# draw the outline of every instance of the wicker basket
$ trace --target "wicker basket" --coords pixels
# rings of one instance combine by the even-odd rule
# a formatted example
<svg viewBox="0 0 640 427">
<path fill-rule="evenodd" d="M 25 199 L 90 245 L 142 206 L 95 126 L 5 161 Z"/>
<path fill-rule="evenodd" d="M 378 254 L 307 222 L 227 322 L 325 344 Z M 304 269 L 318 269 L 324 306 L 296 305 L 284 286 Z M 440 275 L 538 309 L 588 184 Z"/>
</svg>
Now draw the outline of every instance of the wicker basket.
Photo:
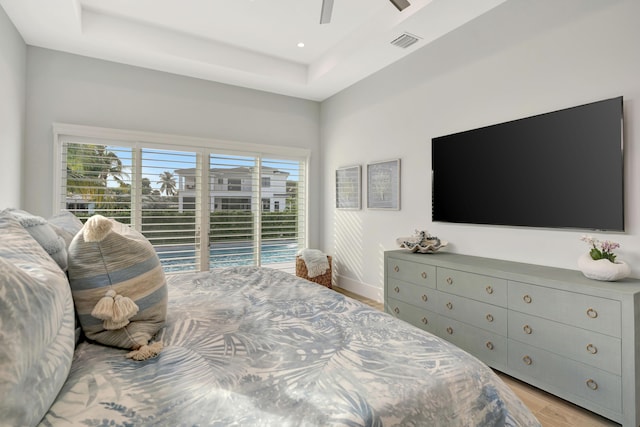
<svg viewBox="0 0 640 427">
<path fill-rule="evenodd" d="M 323 274 L 312 278 L 308 277 L 308 271 L 305 262 L 298 256 L 296 256 L 296 276 L 300 277 L 319 284 L 326 287 L 330 289 L 332 288 L 332 256 L 327 256 L 328 261 L 329 265 L 329 269 Z"/>
</svg>

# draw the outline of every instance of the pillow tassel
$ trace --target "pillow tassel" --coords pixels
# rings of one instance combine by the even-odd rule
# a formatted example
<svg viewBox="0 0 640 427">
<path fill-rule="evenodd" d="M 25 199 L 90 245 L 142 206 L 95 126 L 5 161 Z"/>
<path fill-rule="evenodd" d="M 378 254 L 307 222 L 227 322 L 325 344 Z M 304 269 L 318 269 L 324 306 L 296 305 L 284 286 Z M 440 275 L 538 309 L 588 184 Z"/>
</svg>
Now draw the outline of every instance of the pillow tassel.
<svg viewBox="0 0 640 427">
<path fill-rule="evenodd" d="M 109 219 L 103 216 L 95 214 L 87 220 L 83 229 L 83 237 L 85 242 L 101 242 L 111 231 L 113 224 Z"/>
<path fill-rule="evenodd" d="M 114 302 L 114 297 L 116 296 L 116 292 L 110 289 L 106 292 L 105 296 L 100 299 L 90 314 L 94 317 L 101 320 L 109 320 L 113 318 Z"/>
<path fill-rule="evenodd" d="M 117 323 L 122 322 L 129 319 L 138 313 L 139 307 L 135 303 L 135 302 L 128 297 L 125 297 L 121 295 L 117 295 L 114 297 L 113 314 L 112 320 Z"/>
<path fill-rule="evenodd" d="M 127 319 L 125 319 L 120 321 L 116 321 L 112 319 L 108 319 L 103 321 L 103 326 L 105 330 L 115 330 L 120 329 L 128 325 L 131 322 Z"/>
<path fill-rule="evenodd" d="M 146 360 L 150 358 L 156 357 L 161 351 L 163 347 L 163 344 L 160 340 L 151 344 L 143 345 L 139 349 L 129 352 L 125 357 L 138 361 Z"/>
</svg>

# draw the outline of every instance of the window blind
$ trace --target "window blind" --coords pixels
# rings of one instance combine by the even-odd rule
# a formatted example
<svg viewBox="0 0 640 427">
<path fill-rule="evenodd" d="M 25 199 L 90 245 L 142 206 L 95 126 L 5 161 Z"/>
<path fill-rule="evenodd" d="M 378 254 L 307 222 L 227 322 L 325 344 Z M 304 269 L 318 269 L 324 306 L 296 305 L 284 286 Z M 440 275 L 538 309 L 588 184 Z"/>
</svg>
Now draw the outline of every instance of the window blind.
<svg viewBox="0 0 640 427">
<path fill-rule="evenodd" d="M 195 146 L 145 143 L 138 141 L 86 138 L 76 135 L 59 135 L 58 207 L 69 210 L 84 221 L 93 214 L 100 214 L 130 225 L 143 233 L 155 248 L 166 271 L 171 273 L 241 265 L 264 265 L 293 273 L 295 269 L 295 253 L 306 245 L 306 203 L 305 196 L 306 158 L 291 159 L 261 154 L 245 154 Z"/>
<path fill-rule="evenodd" d="M 292 256 L 295 260 L 295 254 L 299 248 L 304 248 L 306 224 L 304 213 L 305 164 L 303 162 L 269 158 L 265 158 L 261 161 L 263 177 L 269 177 L 270 186 L 262 188 L 264 197 L 271 197 L 268 213 L 263 209 L 261 217 L 261 226 L 262 246 L 269 250 L 261 252 L 261 265 L 267 265 L 273 268 L 279 268 L 295 273 L 295 266 L 287 265 Z"/>
<path fill-rule="evenodd" d="M 130 148 L 110 146 L 99 144 L 68 143 L 63 145 L 63 155 L 61 167 L 63 183 L 60 196 L 62 207 L 68 209 L 82 219 L 86 219 L 91 214 L 99 214 L 117 219 L 127 224 L 131 224 L 132 177 L 131 172 L 133 168 L 133 153 Z"/>
<path fill-rule="evenodd" d="M 195 197 L 188 197 L 189 192 L 198 188 L 199 184 L 196 165 L 197 153 L 192 152 L 144 148 L 140 150 L 141 160 L 139 169 L 141 201 L 140 209 L 135 209 L 133 213 L 141 215 L 140 230 L 156 249 L 166 271 L 182 271 L 199 270 L 200 260 L 200 240 L 197 235 L 198 223 L 201 219 L 201 213 Z M 194 180 L 187 183 L 180 179 L 179 171 L 189 170 L 194 172 Z"/>
<path fill-rule="evenodd" d="M 255 196 L 259 193 L 257 174 L 258 159 L 254 157 L 218 154 L 211 154 L 209 162 L 211 182 L 217 182 L 222 184 L 214 184 L 213 189 L 210 193 L 211 218 L 209 233 L 211 252 L 211 266 L 215 268 L 240 265 L 258 265 L 259 241 L 256 220 L 260 213 L 257 208 L 261 198 Z"/>
</svg>

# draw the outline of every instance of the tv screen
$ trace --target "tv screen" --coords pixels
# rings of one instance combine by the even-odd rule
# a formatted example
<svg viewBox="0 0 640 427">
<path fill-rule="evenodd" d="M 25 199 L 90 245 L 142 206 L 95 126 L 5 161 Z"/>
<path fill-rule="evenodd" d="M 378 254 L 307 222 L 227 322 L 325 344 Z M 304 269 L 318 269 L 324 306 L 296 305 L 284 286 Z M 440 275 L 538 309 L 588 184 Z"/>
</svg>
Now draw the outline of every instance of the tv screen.
<svg viewBox="0 0 640 427">
<path fill-rule="evenodd" d="M 432 220 L 441 222 L 597 230 L 624 231 L 623 144 L 623 98 L 610 99 L 503 123 L 438 137 L 432 139 Z"/>
</svg>

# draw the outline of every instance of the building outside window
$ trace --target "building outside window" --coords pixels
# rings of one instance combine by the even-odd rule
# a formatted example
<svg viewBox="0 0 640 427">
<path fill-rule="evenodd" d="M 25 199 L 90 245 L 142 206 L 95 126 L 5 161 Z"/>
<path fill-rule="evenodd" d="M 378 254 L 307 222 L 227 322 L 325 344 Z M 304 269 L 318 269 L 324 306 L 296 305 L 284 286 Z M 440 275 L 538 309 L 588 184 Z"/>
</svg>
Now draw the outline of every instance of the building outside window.
<svg viewBox="0 0 640 427">
<path fill-rule="evenodd" d="M 213 182 L 217 183 L 210 193 L 212 203 L 211 210 L 251 210 L 256 187 L 251 184 L 256 178 L 257 169 L 253 167 L 212 167 L 209 174 L 214 177 Z M 261 195 L 261 206 L 264 212 L 281 212 L 280 206 L 286 206 L 287 194 L 287 184 L 290 173 L 286 170 L 281 170 L 267 166 L 262 166 L 260 170 Z M 194 197 L 197 191 L 195 187 L 191 188 L 188 183 L 195 182 L 196 168 L 176 169 L 174 173 L 178 178 L 179 183 L 178 204 L 182 208 L 187 198 Z"/>
</svg>

